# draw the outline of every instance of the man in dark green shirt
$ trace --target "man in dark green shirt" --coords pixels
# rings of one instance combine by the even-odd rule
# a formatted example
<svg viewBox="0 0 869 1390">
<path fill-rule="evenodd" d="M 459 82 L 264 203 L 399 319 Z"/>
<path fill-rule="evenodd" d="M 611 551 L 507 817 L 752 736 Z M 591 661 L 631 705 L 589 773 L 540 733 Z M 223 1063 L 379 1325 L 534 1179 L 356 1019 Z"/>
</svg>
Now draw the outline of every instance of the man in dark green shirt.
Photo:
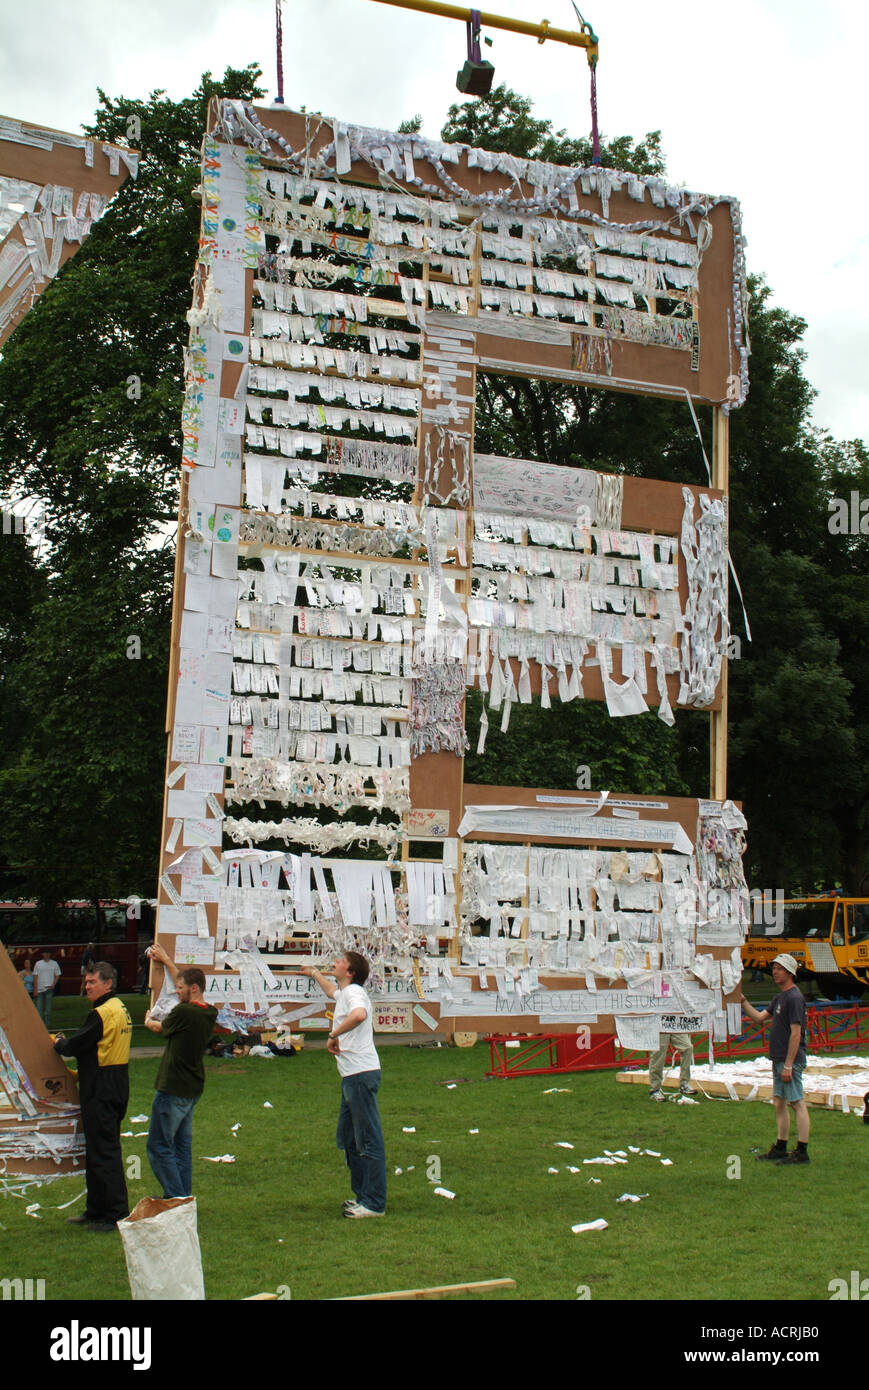
<svg viewBox="0 0 869 1390">
<path fill-rule="evenodd" d="M 192 1132 L 193 1110 L 204 1088 L 204 1052 L 217 1015 L 216 1007 L 204 1003 L 205 975 L 198 967 L 177 968 L 163 948 L 156 944 L 150 948 L 151 956 L 169 972 L 180 1001 L 162 1021 L 152 1019 L 150 1010 L 145 1017 L 145 1027 L 166 1037 L 167 1042 L 155 1083 L 156 1092 L 150 1120 L 147 1148 L 149 1161 L 166 1198 L 190 1196 L 192 1192 Z"/>
</svg>

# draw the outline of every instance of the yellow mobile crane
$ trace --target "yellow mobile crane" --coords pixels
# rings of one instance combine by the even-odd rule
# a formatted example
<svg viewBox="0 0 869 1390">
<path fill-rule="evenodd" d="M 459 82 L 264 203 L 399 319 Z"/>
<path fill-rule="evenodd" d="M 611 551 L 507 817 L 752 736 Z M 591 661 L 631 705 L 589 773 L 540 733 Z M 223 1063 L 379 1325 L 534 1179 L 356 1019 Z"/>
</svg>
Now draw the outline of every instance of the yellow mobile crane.
<svg viewBox="0 0 869 1390">
<path fill-rule="evenodd" d="M 751 933 L 742 948 L 743 963 L 746 968 L 770 971 L 773 960 L 781 953 L 791 954 L 800 966 L 799 979 L 815 980 L 826 998 L 847 997 L 855 999 L 869 989 L 869 898 L 841 896 L 831 892 L 826 896 L 785 899 L 781 905 L 783 921 L 776 920 L 776 913 L 755 914 L 768 919 L 753 922 Z"/>
</svg>

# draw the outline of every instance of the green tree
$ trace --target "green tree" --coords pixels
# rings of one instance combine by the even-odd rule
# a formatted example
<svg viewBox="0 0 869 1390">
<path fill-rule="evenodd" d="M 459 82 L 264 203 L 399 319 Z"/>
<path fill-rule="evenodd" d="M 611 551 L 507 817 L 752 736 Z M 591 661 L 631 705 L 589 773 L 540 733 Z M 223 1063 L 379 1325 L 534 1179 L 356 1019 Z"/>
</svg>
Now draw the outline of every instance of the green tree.
<svg viewBox="0 0 869 1390">
<path fill-rule="evenodd" d="M 568 137 L 564 130 L 553 131 L 551 120 L 537 118 L 532 115 L 533 103 L 501 84 L 486 96 L 450 106 L 447 121 L 441 131 L 443 141 L 471 144 L 488 150 L 575 167 L 590 166 L 592 162 L 591 139 Z M 639 143 L 627 135 L 608 140 L 601 138 L 601 165 L 650 176 L 663 175 L 666 163 L 661 148 L 661 131 L 652 131 Z"/>
<path fill-rule="evenodd" d="M 77 256 L 66 265 L 7 344 L 0 366 L 0 492 L 39 501 L 46 518 L 46 549 L 38 563 L 31 552 L 4 547 L 2 568 L 15 580 L 15 604 L 0 632 L 1 655 L 11 654 L 10 675 L 4 676 L 2 716 L 17 729 L 0 762 L 0 857 L 8 891 L 45 900 L 156 892 L 163 779 L 172 564 L 171 530 L 177 514 L 184 348 L 200 211 L 194 197 L 209 100 L 214 96 L 251 99 L 261 96 L 255 64 L 215 80 L 207 72 L 192 97 L 173 103 L 159 90 L 143 101 L 99 93 L 100 105 L 88 134 L 142 148 L 138 180 L 128 180 Z"/>
</svg>

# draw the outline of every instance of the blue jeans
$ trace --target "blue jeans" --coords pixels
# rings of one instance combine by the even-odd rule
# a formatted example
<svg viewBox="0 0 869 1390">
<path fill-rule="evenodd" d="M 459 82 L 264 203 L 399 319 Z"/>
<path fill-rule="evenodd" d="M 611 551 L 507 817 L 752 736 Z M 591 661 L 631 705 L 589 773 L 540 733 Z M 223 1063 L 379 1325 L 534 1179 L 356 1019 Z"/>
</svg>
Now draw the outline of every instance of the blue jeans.
<svg viewBox="0 0 869 1390">
<path fill-rule="evenodd" d="M 55 991 L 53 987 L 50 989 L 41 991 L 36 994 L 34 1002 L 46 1028 L 50 1029 L 51 1023 L 52 1003 Z"/>
<path fill-rule="evenodd" d="M 192 1196 L 192 1139 L 193 1111 L 198 1098 L 185 1098 L 158 1091 L 155 1095 L 150 1120 L 147 1144 L 147 1155 L 155 1176 L 162 1187 L 164 1198 Z"/>
<path fill-rule="evenodd" d="M 385 1151 L 377 1100 L 377 1093 L 381 1078 L 380 1070 L 354 1074 L 341 1079 L 342 1100 L 337 1127 L 336 1141 L 338 1148 L 343 1149 L 350 1172 L 352 1190 L 358 1202 L 370 1210 L 383 1212 L 386 1205 L 386 1170 Z"/>
</svg>

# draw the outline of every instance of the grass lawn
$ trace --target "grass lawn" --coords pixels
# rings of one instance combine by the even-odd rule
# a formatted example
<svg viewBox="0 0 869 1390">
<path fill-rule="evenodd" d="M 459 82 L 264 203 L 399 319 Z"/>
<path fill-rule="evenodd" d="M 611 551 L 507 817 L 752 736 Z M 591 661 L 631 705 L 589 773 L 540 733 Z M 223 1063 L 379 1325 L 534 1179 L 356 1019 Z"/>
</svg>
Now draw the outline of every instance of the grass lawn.
<svg viewBox="0 0 869 1390">
<path fill-rule="evenodd" d="M 284 1285 L 300 1300 L 507 1276 L 517 1280 L 517 1300 L 570 1300 L 585 1285 L 592 1299 L 829 1300 L 828 1281 L 869 1267 L 864 1223 L 858 1220 L 869 1130 L 858 1118 L 824 1110 L 812 1111 L 811 1166 L 792 1170 L 756 1162 L 751 1149 L 766 1150 L 776 1135 L 771 1104 L 706 1101 L 690 1106 L 650 1104 L 644 1087 L 619 1085 L 613 1072 L 486 1081 L 489 1047 L 481 1042 L 472 1050 L 384 1048 L 381 1104 L 390 1186 L 386 1219 L 352 1223 L 341 1218 L 341 1201 L 350 1194 L 343 1158 L 333 1145 L 340 1092 L 334 1060 L 324 1051 L 307 1051 L 292 1059 L 206 1059 L 207 1083 L 194 1124 L 194 1174 L 207 1298 L 238 1299 Z M 65 1224 L 70 1211 L 52 1210 L 84 1188 L 82 1178 L 69 1178 L 0 1204 L 1 1243 L 28 1251 L 20 1275 L 46 1279 L 46 1299 L 126 1300 L 129 1292 L 120 1239 Z M 132 1062 L 130 1115 L 150 1111 L 156 1059 Z M 141 1177 L 129 1183 L 131 1203 L 157 1191 L 141 1138 L 123 1140 L 125 1155 L 141 1160 Z M 628 1165 L 582 1167 L 582 1159 L 633 1146 L 658 1150 L 673 1163 L 630 1155 Z M 605 1232 L 573 1236 L 570 1226 L 603 1217 L 610 1223 Z M 235 1154 L 233 1165 L 205 1163 L 202 1155 Z M 637 1205 L 615 1202 L 624 1192 L 650 1195 Z M 437 1182 L 457 1195 L 453 1202 L 432 1193 Z M 41 1201 L 40 1220 L 26 1215 L 25 1206 Z M 773 1254 L 787 1231 L 787 1259 Z M 569 1088 L 564 1094 L 543 1094 L 551 1085 Z M 443 1083 L 464 1078 L 453 1090 Z"/>
</svg>

